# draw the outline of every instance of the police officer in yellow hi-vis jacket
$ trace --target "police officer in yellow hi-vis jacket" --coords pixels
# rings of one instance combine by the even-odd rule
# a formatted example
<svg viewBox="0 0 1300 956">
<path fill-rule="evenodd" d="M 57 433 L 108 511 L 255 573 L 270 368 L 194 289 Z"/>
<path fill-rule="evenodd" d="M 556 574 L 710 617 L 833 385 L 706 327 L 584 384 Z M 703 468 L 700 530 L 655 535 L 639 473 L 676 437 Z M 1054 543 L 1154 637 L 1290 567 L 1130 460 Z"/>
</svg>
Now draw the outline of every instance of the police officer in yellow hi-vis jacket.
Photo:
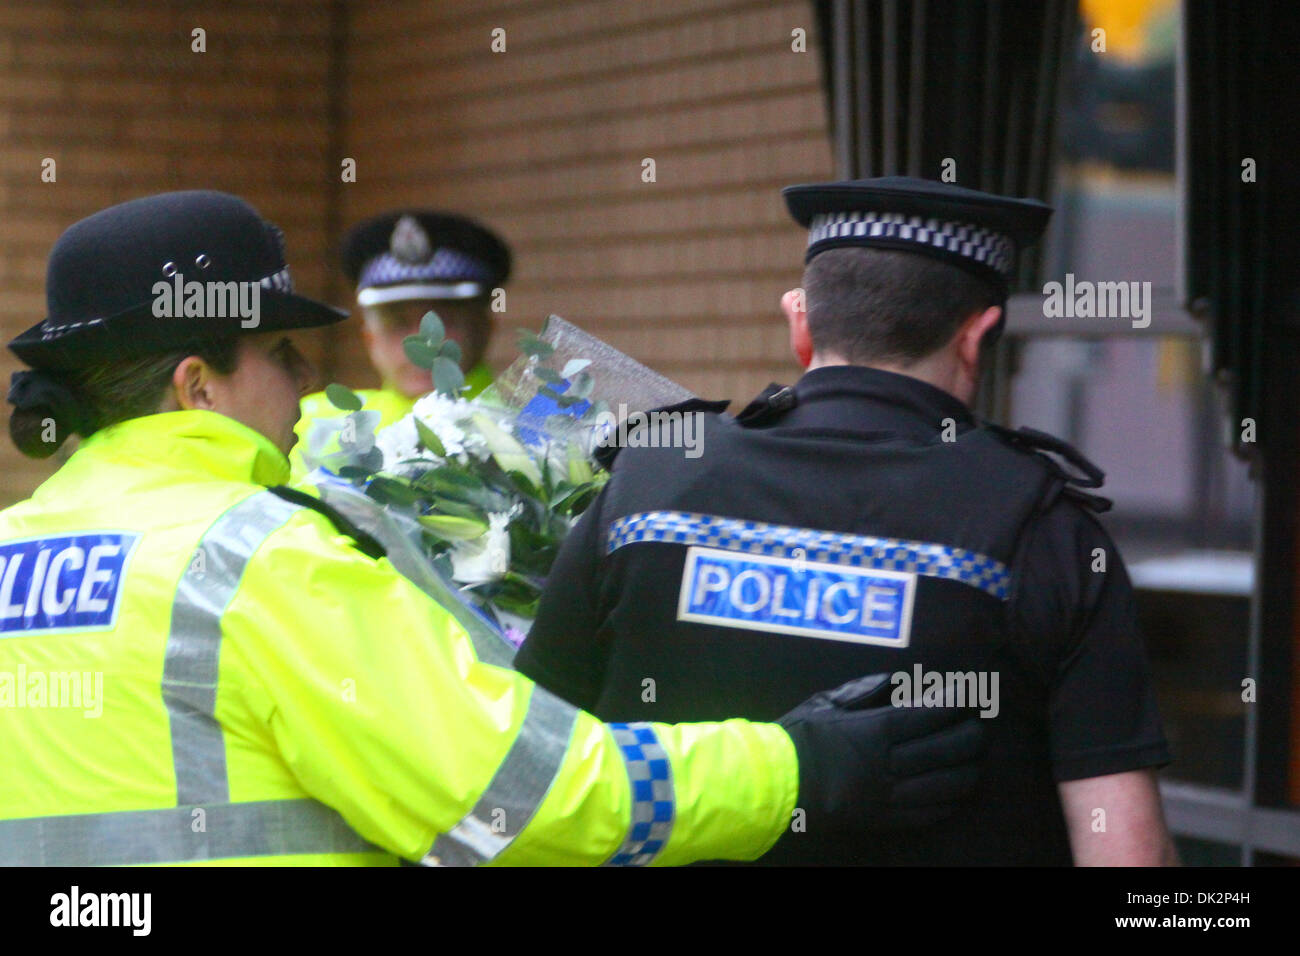
<svg viewBox="0 0 1300 956">
<path fill-rule="evenodd" d="M 372 217 L 351 229 L 342 240 L 342 269 L 356 289 L 356 301 L 362 315 L 362 336 L 370 362 L 382 379 L 379 389 L 357 389 L 365 410 L 377 413 L 376 428 L 383 428 L 409 413 L 417 400 L 432 389 L 429 371 L 410 362 L 402 346 L 406 337 L 417 334 L 422 316 L 432 309 L 442 319 L 447 337 L 461 349 L 460 367 L 464 370 L 467 397 L 474 397 L 492 382 L 492 374 L 484 360 L 492 332 L 491 309 L 511 271 L 512 259 L 508 245 L 490 229 L 464 215 L 423 209 L 400 209 Z M 312 440 L 312 422 L 341 416 L 323 391 L 302 398 L 302 416 L 295 430 L 300 440 L 289 456 L 295 479 L 307 473 L 311 460 L 304 454 Z"/>
<path fill-rule="evenodd" d="M 291 330 L 338 321 L 343 314 L 293 293 L 279 232 L 243 201 L 214 191 L 152 196 L 112 207 L 74 225 L 55 243 L 47 272 L 48 317 L 9 344 L 31 370 L 14 374 L 10 436 L 30 456 L 50 455 L 72 431 L 83 436 L 78 450 L 32 497 L 0 513 L 0 735 L 6 755 L 0 781 L 0 865 L 199 862 L 326 863 L 678 864 L 704 858 L 753 859 L 773 847 L 800 807 L 827 826 L 849 831 L 924 824 L 948 813 L 975 781 L 982 742 L 977 720 L 956 711 L 873 707 L 882 677 L 868 677 L 814 698 L 777 723 L 603 724 L 508 668 L 484 662 L 453 610 L 432 600 L 320 500 L 282 490 L 300 397 L 312 372 L 293 345 Z"/>
</svg>

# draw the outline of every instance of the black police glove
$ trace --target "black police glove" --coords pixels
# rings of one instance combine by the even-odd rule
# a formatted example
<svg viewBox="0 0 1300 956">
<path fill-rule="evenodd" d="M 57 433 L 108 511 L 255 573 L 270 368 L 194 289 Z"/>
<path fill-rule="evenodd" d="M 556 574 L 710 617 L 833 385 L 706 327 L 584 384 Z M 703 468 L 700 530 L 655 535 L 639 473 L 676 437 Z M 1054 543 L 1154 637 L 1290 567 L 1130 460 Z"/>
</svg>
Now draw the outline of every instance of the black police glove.
<svg viewBox="0 0 1300 956">
<path fill-rule="evenodd" d="M 976 784 L 985 743 L 982 723 L 970 708 L 898 707 L 890 705 L 889 675 L 877 674 L 853 680 L 832 691 L 818 693 L 778 720 L 794 741 L 799 761 L 799 792 L 796 806 L 805 812 L 807 832 L 821 834 L 808 842 L 821 842 L 828 835 L 929 826 L 949 815 Z M 789 829 L 776 848 L 791 842 Z"/>
</svg>

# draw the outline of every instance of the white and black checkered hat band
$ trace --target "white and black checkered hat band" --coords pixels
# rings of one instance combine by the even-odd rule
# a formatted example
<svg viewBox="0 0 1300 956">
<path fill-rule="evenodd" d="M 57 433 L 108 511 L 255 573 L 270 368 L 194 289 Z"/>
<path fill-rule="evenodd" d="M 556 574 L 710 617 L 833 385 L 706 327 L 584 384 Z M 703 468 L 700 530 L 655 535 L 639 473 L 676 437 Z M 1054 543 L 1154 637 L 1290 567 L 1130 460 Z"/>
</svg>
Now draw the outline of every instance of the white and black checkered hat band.
<svg viewBox="0 0 1300 956">
<path fill-rule="evenodd" d="M 288 266 L 284 266 L 279 271 L 261 279 L 259 283 L 261 287 L 277 292 L 286 293 L 293 293 L 294 289 Z"/>
<path fill-rule="evenodd" d="M 380 287 L 402 283 L 421 282 L 448 282 L 471 281 L 487 283 L 492 280 L 492 274 L 488 267 L 478 259 L 449 248 L 439 248 L 428 261 L 412 264 L 404 262 L 389 253 L 380 254 L 365 264 L 358 278 L 358 288 Z"/>
<path fill-rule="evenodd" d="M 1016 246 L 1011 236 L 972 224 L 898 213 L 859 212 L 816 214 L 810 222 L 809 251 L 824 243 L 847 244 L 844 240 L 860 240 L 863 245 L 870 245 L 873 239 L 891 245 L 908 243 L 949 254 L 989 268 L 1009 279 L 1014 271 Z"/>
<path fill-rule="evenodd" d="M 81 329 L 101 325 L 107 320 L 104 316 L 91 319 L 61 324 L 53 324 L 47 319 L 41 327 L 41 341 L 50 341 Z M 293 285 L 288 266 L 284 266 L 278 271 L 260 279 L 257 283 L 261 288 L 280 293 L 294 293 Z"/>
</svg>

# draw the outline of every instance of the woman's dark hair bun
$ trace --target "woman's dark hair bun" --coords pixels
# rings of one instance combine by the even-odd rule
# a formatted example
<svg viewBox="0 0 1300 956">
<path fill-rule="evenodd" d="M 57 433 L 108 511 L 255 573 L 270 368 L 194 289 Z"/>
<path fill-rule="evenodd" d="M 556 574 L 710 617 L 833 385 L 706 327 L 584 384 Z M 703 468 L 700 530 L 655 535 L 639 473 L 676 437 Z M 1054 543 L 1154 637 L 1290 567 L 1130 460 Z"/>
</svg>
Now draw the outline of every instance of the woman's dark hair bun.
<svg viewBox="0 0 1300 956">
<path fill-rule="evenodd" d="M 81 400 L 74 390 L 52 373 L 37 370 L 14 372 L 7 400 L 16 407 L 10 416 L 9 427 L 11 439 L 22 454 L 32 458 L 45 458 L 54 454 L 72 433 L 85 431 L 88 424 Z"/>
</svg>

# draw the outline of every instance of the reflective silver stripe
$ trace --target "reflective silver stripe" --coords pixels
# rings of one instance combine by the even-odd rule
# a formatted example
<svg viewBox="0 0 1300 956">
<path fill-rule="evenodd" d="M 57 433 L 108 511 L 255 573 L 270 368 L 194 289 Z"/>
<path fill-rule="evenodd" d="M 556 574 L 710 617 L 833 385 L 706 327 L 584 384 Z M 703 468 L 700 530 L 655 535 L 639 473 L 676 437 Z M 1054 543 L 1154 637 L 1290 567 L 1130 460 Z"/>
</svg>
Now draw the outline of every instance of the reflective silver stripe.
<svg viewBox="0 0 1300 956">
<path fill-rule="evenodd" d="M 470 637 L 477 658 L 482 662 L 511 669 L 515 649 L 476 612 L 469 607 L 454 587 L 444 580 L 423 552 L 421 527 L 412 518 L 388 509 L 345 481 L 329 477 L 325 471 L 317 470 L 307 477 L 318 490 L 321 500 L 382 543 L 392 566 L 454 617 Z"/>
<path fill-rule="evenodd" d="M 501 853 L 526 826 L 549 791 L 568 751 L 578 712 L 576 708 L 537 685 L 531 696 L 526 716 L 511 748 L 491 781 L 471 811 L 450 831 L 439 836 L 423 862 L 430 865 L 469 866 L 491 860 Z"/>
<path fill-rule="evenodd" d="M 176 863 L 262 856 L 353 853 L 387 853 L 356 834 L 336 811 L 312 799 L 284 800 L 47 817 L 0 821 L 0 866 L 78 866 Z"/>
<path fill-rule="evenodd" d="M 178 585 L 173 604 L 161 687 L 169 716 L 178 805 L 223 804 L 230 800 L 222 729 L 215 717 L 222 616 L 236 592 L 248 561 L 259 546 L 299 508 L 269 492 L 258 492 L 229 508 L 203 535 Z"/>
</svg>

